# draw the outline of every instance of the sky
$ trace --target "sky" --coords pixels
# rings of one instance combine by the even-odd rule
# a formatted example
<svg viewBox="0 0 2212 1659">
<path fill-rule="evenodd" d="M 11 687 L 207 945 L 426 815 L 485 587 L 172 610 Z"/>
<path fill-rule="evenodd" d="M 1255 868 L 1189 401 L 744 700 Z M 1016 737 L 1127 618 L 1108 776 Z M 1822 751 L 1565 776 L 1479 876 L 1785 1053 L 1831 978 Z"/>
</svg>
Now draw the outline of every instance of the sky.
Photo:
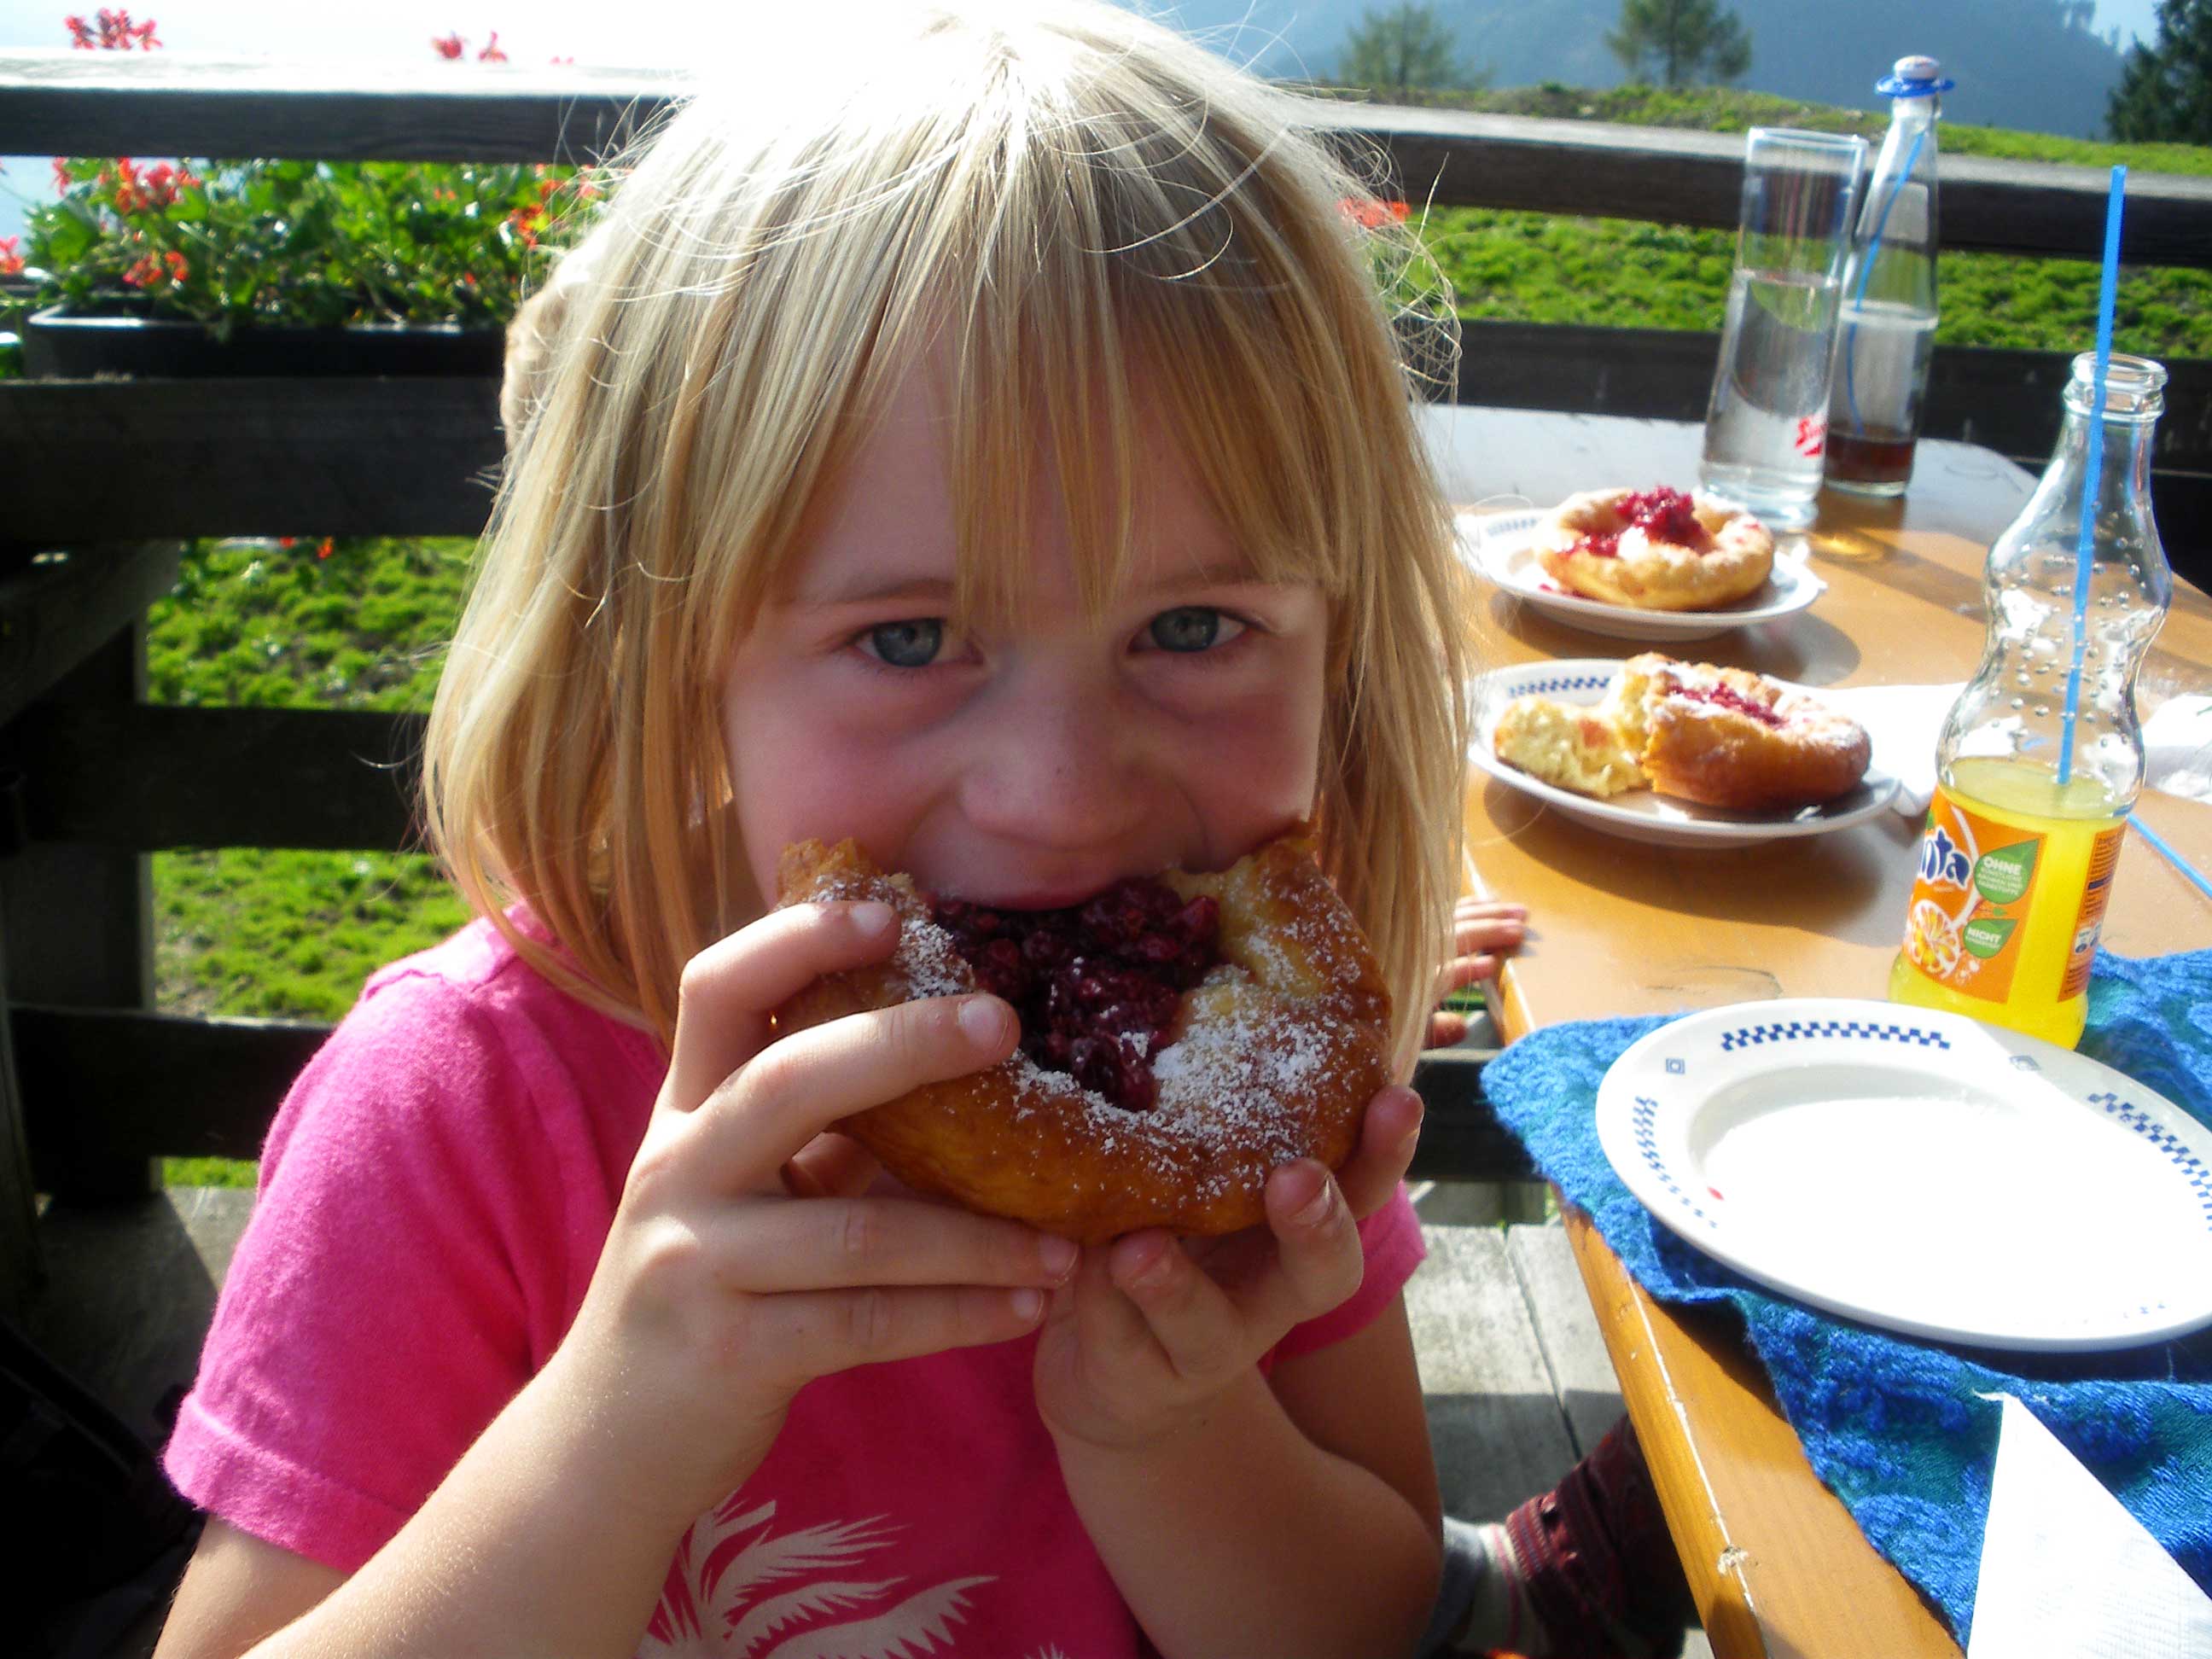
<svg viewBox="0 0 2212 1659">
<path fill-rule="evenodd" d="M 137 21 L 155 20 L 164 48 L 173 52 L 412 61 L 438 68 L 430 40 L 459 32 L 472 57 L 496 29 L 500 46 L 516 64 L 541 64 L 558 55 L 587 65 L 681 66 L 697 62 L 702 50 L 700 19 L 712 17 L 717 33 L 773 18 L 788 23 L 796 9 L 786 0 L 477 0 L 474 15 L 465 0 L 380 0 L 372 7 L 318 4 L 292 0 L 150 0 L 127 9 Z M 66 46 L 65 14 L 94 15 L 99 0 L 0 0 L 0 46 Z M 43 199 L 49 194 L 46 158 L 0 158 L 0 238 L 19 232 L 23 196 Z M 2154 34 L 2156 0 L 2097 0 L 2096 28 L 2119 27 L 2124 37 Z"/>
<path fill-rule="evenodd" d="M 153 0 L 129 9 L 137 19 L 155 18 L 160 39 L 170 50 L 428 59 L 429 39 L 459 31 L 476 48 L 497 27 L 501 46 L 519 64 L 570 55 L 582 64 L 681 64 L 697 53 L 692 35 L 702 15 L 741 20 L 749 13 L 789 15 L 790 0 L 381 0 L 374 7 L 319 6 L 284 0 Z M 0 46 L 65 46 L 61 17 L 72 10 L 89 17 L 97 7 L 82 0 L 0 0 Z M 2096 28 L 2118 27 L 2124 36 L 2153 33 L 2156 0 L 2097 0 Z"/>
</svg>

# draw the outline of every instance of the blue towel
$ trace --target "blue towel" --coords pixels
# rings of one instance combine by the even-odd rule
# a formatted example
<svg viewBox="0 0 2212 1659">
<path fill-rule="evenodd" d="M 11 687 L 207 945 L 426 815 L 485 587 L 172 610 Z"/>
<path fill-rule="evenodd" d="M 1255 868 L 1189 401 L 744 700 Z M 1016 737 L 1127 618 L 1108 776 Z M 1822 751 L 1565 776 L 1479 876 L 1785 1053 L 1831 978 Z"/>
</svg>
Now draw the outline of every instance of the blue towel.
<svg viewBox="0 0 2212 1659">
<path fill-rule="evenodd" d="M 2212 1593 L 2212 1333 L 2130 1351 L 2034 1356 L 1956 1347 L 1879 1332 L 1769 1292 L 1684 1243 L 1652 1217 L 1617 1178 L 1599 1146 L 1593 1113 L 1600 1079 L 1628 1044 L 1665 1022 L 1665 1018 L 1579 1022 L 1539 1030 L 1510 1045 L 1485 1068 L 1484 1088 L 1501 1117 L 1568 1200 L 1589 1214 L 1613 1250 L 1650 1294 L 1663 1301 L 1733 1305 L 1815 1473 L 1841 1498 L 1865 1536 L 1937 1607 L 1963 1647 L 1969 1635 L 1999 1424 L 1999 1406 L 1978 1395 L 1999 1391 L 2020 1397 L 2202 1585 Z M 2100 953 L 2090 986 L 2087 1028 L 2079 1050 L 2147 1085 L 2212 1125 L 2212 950 L 2148 959 Z M 2061 1224 L 2125 1226 L 2126 1212 L 2106 1194 L 2084 1190 L 2078 1213 L 2053 1218 Z"/>
</svg>

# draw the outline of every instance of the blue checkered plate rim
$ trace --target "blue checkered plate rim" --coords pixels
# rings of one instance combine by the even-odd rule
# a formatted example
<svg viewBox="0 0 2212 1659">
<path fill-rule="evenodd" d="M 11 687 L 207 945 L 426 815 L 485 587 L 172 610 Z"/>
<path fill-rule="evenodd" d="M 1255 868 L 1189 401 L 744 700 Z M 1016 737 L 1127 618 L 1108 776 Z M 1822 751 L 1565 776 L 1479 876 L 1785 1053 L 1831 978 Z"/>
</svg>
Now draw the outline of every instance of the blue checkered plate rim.
<svg viewBox="0 0 2212 1659">
<path fill-rule="evenodd" d="M 1748 846 L 1774 840 L 1830 834 L 1863 823 L 1887 809 L 1899 787 L 1895 775 L 1871 767 L 1858 787 L 1835 800 L 1792 813 L 1740 813 L 1705 806 L 1641 789 L 1602 800 L 1540 781 L 1498 759 L 1492 738 L 1504 703 L 1522 695 L 1539 695 L 1577 706 L 1601 702 L 1620 665 L 1609 659 L 1577 659 L 1524 664 L 1492 670 L 1471 680 L 1467 689 L 1473 732 L 1468 757 L 1472 763 L 1498 781 L 1592 827 L 1632 840 L 1659 844 L 1716 849 Z M 1796 686 L 1811 696 L 1821 695 L 1816 688 Z"/>
<path fill-rule="evenodd" d="M 1615 1173 L 1657 1220 L 1690 1243 L 1755 1281 L 1820 1309 L 1908 1334 L 2010 1350 L 2094 1350 L 2156 1342 L 2212 1323 L 2212 1130 L 2160 1094 L 2073 1051 L 1955 1014 L 1865 1000 L 1803 999 L 1747 1003 L 1697 1012 L 1652 1031 L 1622 1054 L 1600 1084 L 1595 1117 L 1601 1145 Z"/>
<path fill-rule="evenodd" d="M 1604 636 L 1654 642 L 1709 638 L 1734 629 L 1781 619 L 1808 608 L 1826 590 L 1826 583 L 1809 569 L 1809 552 L 1802 536 L 1779 537 L 1773 569 L 1765 586 L 1745 599 L 1723 609 L 1674 612 L 1638 611 L 1559 591 L 1537 562 L 1529 545 L 1531 532 L 1544 515 L 1533 510 L 1498 514 L 1462 514 L 1456 520 L 1462 557 L 1479 574 L 1505 592 L 1569 626 Z"/>
</svg>

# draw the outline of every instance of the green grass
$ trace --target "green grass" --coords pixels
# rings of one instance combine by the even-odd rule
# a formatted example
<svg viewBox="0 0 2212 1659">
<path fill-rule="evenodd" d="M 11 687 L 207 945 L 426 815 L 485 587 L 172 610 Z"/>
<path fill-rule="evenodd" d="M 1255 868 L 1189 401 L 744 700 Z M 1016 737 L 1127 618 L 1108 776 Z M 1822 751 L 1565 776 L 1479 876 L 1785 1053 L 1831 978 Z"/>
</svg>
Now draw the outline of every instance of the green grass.
<svg viewBox="0 0 2212 1659">
<path fill-rule="evenodd" d="M 1480 112 L 1731 132 L 1762 125 L 1858 133 L 1877 143 L 1888 125 L 1887 108 L 1861 110 L 1813 104 L 1763 93 L 1724 88 L 1667 88 L 1638 85 L 1594 90 L 1549 84 L 1477 92 L 1443 92 L 1413 97 L 1413 103 Z M 2212 174 L 2212 149 L 2173 143 L 2117 143 L 1943 121 L 1939 129 L 1939 146 L 1946 153 L 2103 167 L 2123 162 L 2136 171 L 2193 175 Z"/>
<path fill-rule="evenodd" d="M 1483 210 L 1438 209 L 1425 215 L 1422 240 L 1452 285 L 1461 316 L 1593 325 L 1717 331 L 1723 319 L 1734 234 L 1622 221 Z M 2094 332 L 2100 271 L 2096 259 L 2057 260 L 1956 252 L 1941 256 L 1939 342 L 2055 351 L 2078 349 Z M 1861 133 L 1877 143 L 1887 125 L 1887 112 L 1842 109 L 1729 88 L 1668 89 L 1632 86 L 1600 91 L 1549 86 L 1431 95 L 1430 104 L 1497 112 L 1735 132 L 1759 124 Z M 2118 349 L 2160 358 L 2212 356 L 2212 271 L 2135 266 L 2122 272 L 2114 338 Z M 2212 174 L 2212 149 L 2174 144 L 2117 144 L 1945 123 L 1938 141 L 1946 153 L 2197 175 Z"/>
<path fill-rule="evenodd" d="M 1553 323 L 1717 331 L 1721 325 L 1733 254 L 1733 234 L 1625 221 L 1572 218 L 1529 212 L 1448 209 L 1431 211 L 1422 227 L 1423 241 L 1453 289 L 1461 316 Z M 2080 349 L 2094 334 L 2100 270 L 2096 263 L 1956 252 L 1939 256 L 1939 342 L 2059 351 Z M 2212 271 L 2134 266 L 2123 270 L 2115 319 L 2115 347 L 2158 358 L 2212 356 Z"/>
<path fill-rule="evenodd" d="M 151 700 L 167 703 L 408 710 L 427 709 L 457 609 L 471 544 L 465 540 L 341 540 L 322 558 L 316 541 L 303 538 L 289 550 L 266 540 L 201 544 L 186 550 L 178 589 L 149 612 L 149 678 Z M 465 910 L 425 856 L 229 848 L 155 856 L 156 1003 L 170 1012 L 336 1020 L 351 1006 L 366 975 L 382 963 L 433 943 L 465 921 Z M 253 1165 L 213 1159 L 170 1160 L 164 1176 L 175 1184 L 251 1185 Z"/>
</svg>

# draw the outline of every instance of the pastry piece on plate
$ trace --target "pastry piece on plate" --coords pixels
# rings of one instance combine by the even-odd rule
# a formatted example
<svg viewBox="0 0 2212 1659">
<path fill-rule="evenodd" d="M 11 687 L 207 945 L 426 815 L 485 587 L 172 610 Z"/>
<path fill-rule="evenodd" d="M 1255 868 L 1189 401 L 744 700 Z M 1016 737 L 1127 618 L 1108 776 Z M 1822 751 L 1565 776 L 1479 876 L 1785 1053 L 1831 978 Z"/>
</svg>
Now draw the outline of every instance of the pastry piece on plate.
<svg viewBox="0 0 2212 1659">
<path fill-rule="evenodd" d="M 1733 811 L 1795 811 L 1834 799 L 1858 785 L 1871 761 L 1871 741 L 1863 726 L 1809 695 L 1749 671 L 1684 662 L 1649 652 L 1625 662 L 1600 703 L 1577 707 L 1534 695 L 1515 698 L 1502 710 L 1492 740 L 1498 759 L 1553 786 L 1603 799 L 1637 787 Z"/>
<path fill-rule="evenodd" d="M 1755 516 L 1706 495 L 1691 495 L 1661 484 L 1645 491 L 1620 488 L 1582 492 L 1571 496 L 1536 525 L 1529 545 L 1546 574 L 1574 595 L 1638 610 L 1674 611 L 1710 610 L 1746 598 L 1763 586 L 1773 568 L 1774 536 Z"/>
</svg>

